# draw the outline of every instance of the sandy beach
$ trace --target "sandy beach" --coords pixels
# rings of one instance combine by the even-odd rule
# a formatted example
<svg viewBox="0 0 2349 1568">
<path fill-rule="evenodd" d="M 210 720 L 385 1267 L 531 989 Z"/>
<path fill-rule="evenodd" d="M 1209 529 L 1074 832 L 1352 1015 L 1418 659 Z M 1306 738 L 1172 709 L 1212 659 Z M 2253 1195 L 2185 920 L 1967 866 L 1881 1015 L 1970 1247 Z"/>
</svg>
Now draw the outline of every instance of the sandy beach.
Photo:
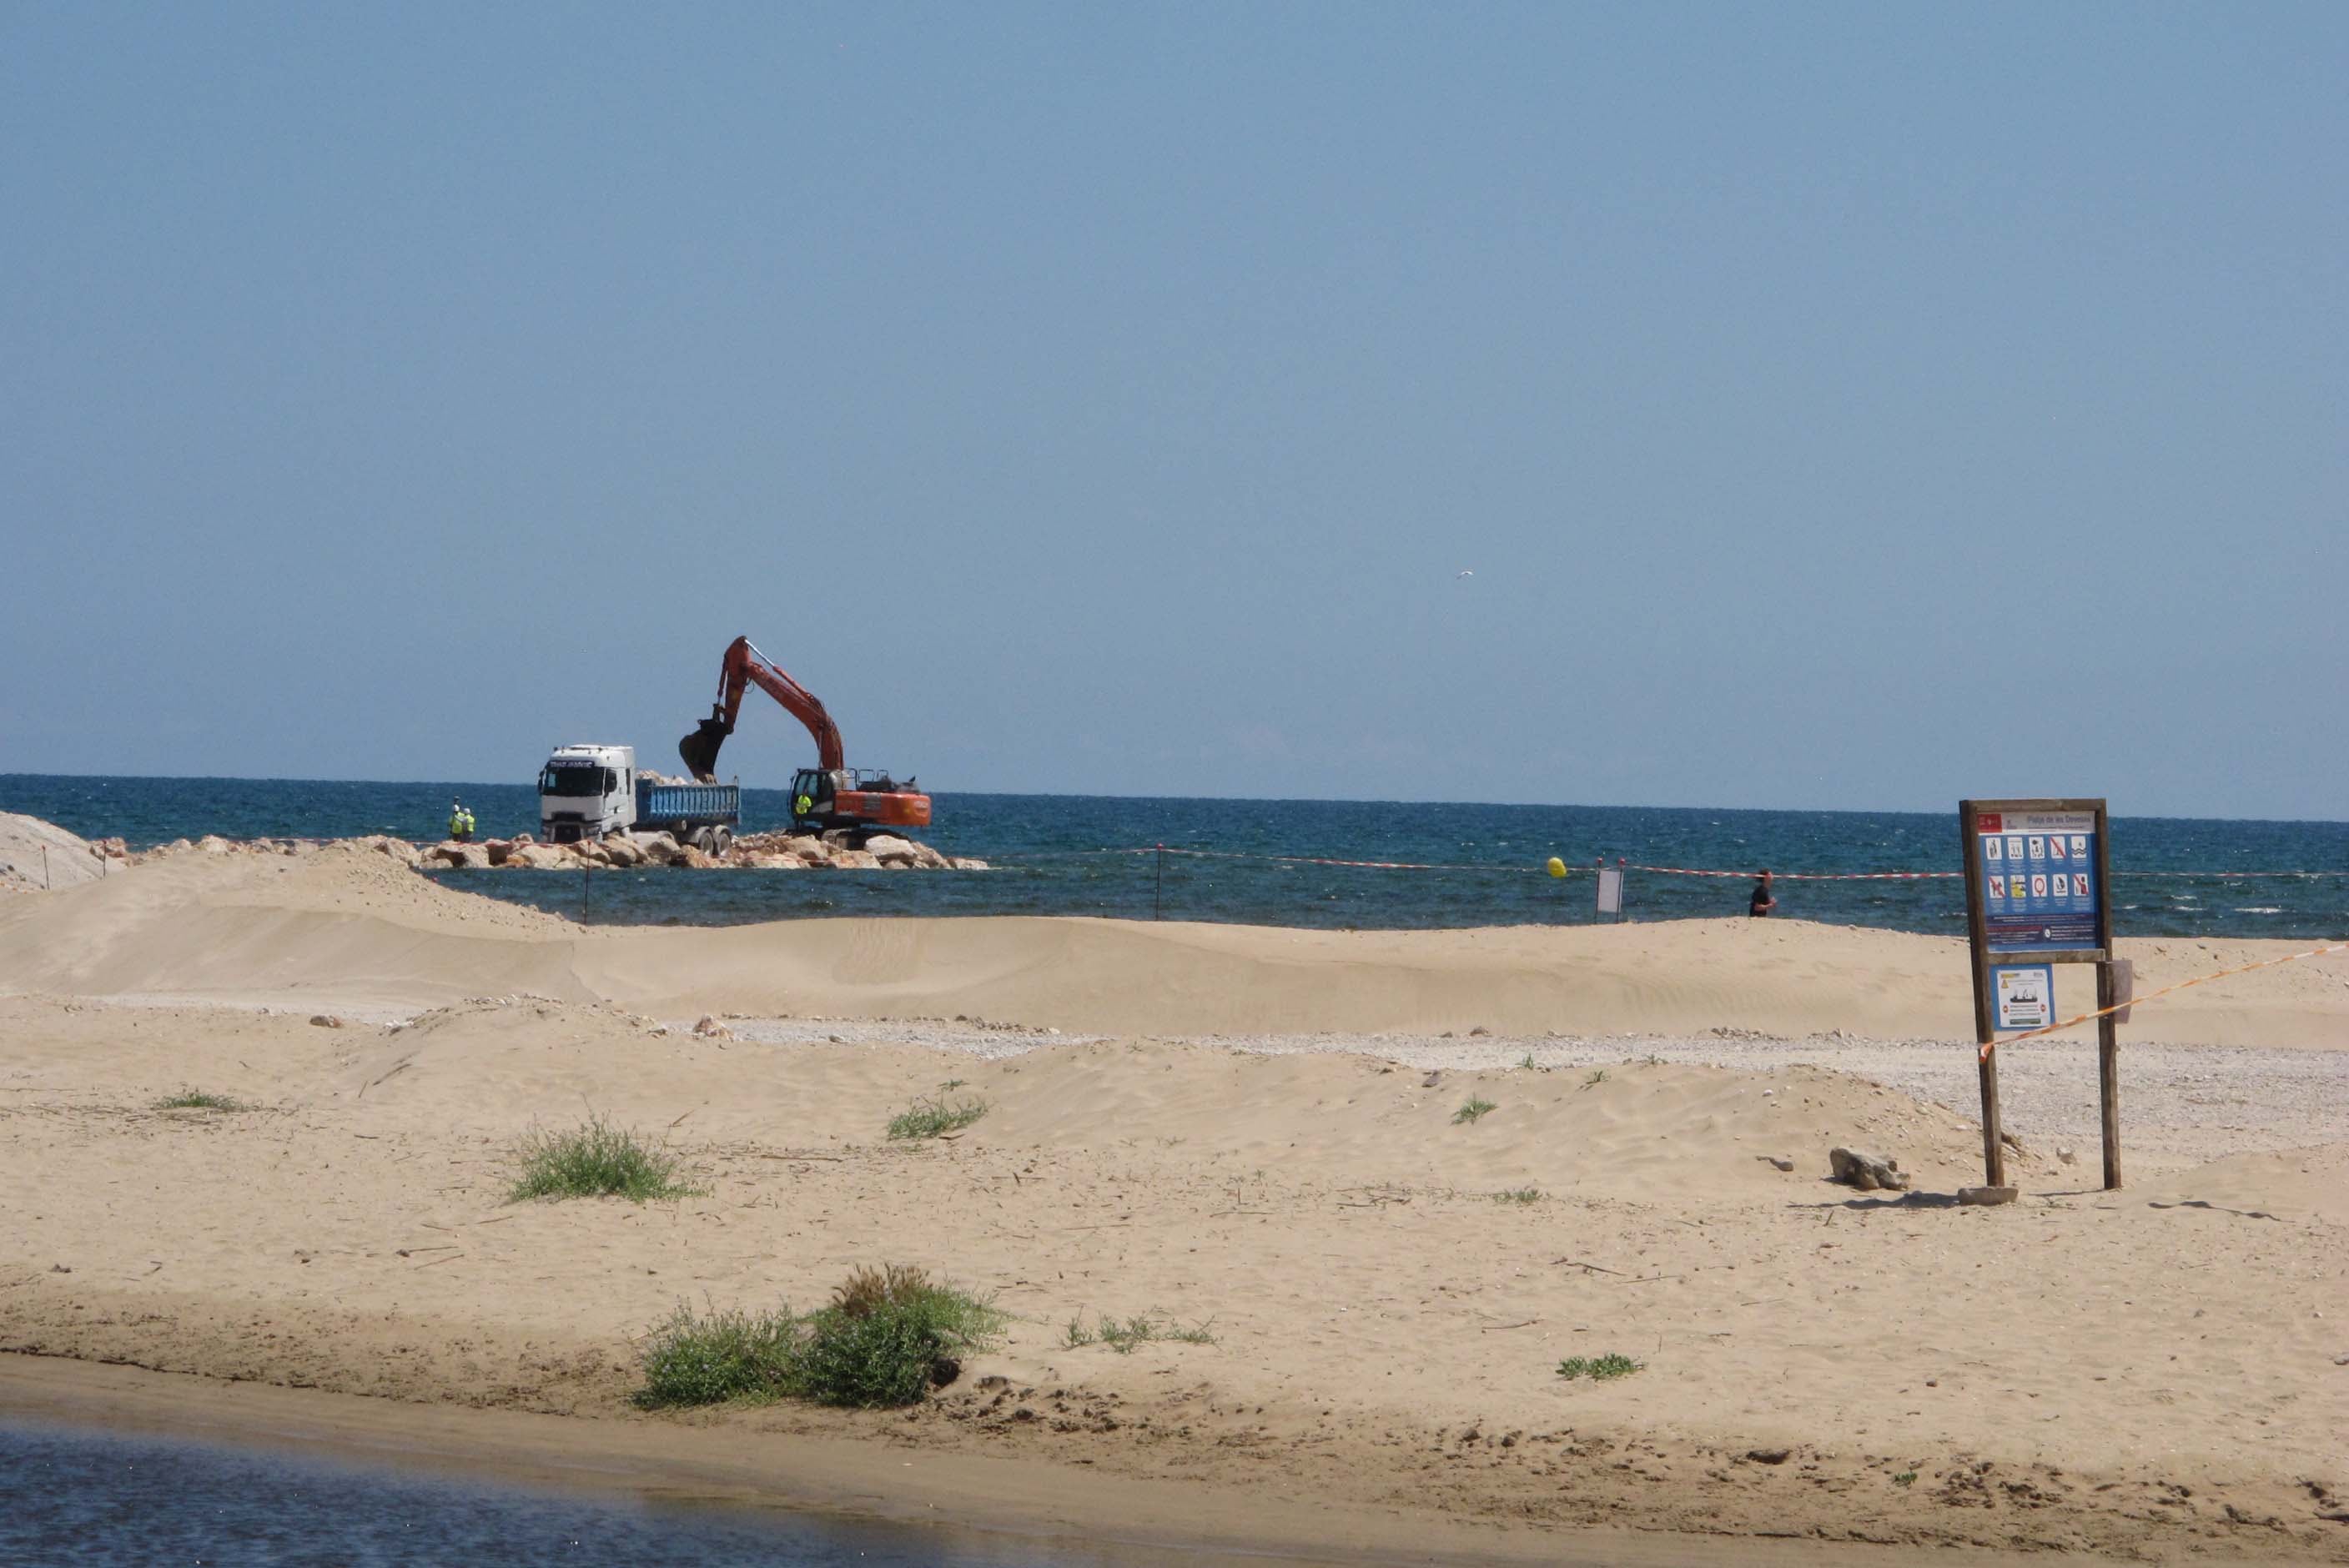
<svg viewBox="0 0 2349 1568">
<path fill-rule="evenodd" d="M 718 930 L 590 928 L 440 885 L 380 855 L 347 846 L 293 856 L 174 855 L 80 886 L 0 900 L 0 1171 L 17 1197 L 0 1258 L 0 1350 L 352 1396 L 438 1418 L 543 1417 L 532 1443 L 657 1444 L 675 1456 L 836 1444 L 837 1470 L 1009 1464 L 1028 1481 L 969 1483 L 1040 1528 L 1081 1532 L 1141 1505 L 1035 1500 L 1146 1494 L 1157 1537 L 1282 1540 L 1555 1560 L 1590 1529 L 2013 1552 L 2058 1548 L 2153 1560 L 2349 1561 L 2349 967 L 2328 959 L 2225 980 L 2141 1011 L 2122 1037 L 2127 1187 L 2097 1191 L 2093 1051 L 2064 1038 L 2015 1050 L 2004 1074 L 2022 1202 L 1978 1210 L 1949 1196 L 1981 1177 L 1963 949 L 1940 939 L 1774 921 L 1421 933 L 1318 932 L 1053 919 L 814 921 Z M 783 1405 L 657 1418 L 630 1410 L 636 1339 L 678 1304 L 812 1305 L 854 1264 L 911 1262 L 992 1297 L 1014 1317 L 1002 1345 L 912 1413 L 843 1414 Z M 701 1191 L 670 1203 L 506 1202 L 515 1140 L 595 1112 L 667 1141 Z M 2284 950 L 2281 944 L 2125 942 L 2142 990 Z M 939 1093 L 985 1100 L 988 1114 L 951 1140 L 889 1143 L 890 1116 Z M 1208 1342 L 1072 1346 L 1067 1326 L 1104 1314 L 1205 1328 Z M 1860 1194 L 1825 1179 L 1838 1143 L 1897 1157 L 1915 1191 Z M 72 1402 L 56 1379 L 0 1364 L 0 1404 Z M 1607 1384 L 1559 1377 L 1560 1359 L 1616 1352 L 1643 1369 Z M 254 1106 L 230 1113 L 153 1109 L 190 1088 Z"/>
</svg>

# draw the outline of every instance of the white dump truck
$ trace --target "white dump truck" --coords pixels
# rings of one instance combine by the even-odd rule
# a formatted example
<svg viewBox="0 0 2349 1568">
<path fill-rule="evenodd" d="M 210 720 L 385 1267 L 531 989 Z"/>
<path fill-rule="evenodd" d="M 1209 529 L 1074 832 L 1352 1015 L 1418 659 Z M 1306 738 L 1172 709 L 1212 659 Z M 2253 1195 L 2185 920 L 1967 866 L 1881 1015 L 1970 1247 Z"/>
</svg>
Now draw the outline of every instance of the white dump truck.
<svg viewBox="0 0 2349 1568">
<path fill-rule="evenodd" d="M 659 831 L 711 854 L 722 854 L 730 844 L 740 821 L 740 784 L 674 782 L 636 771 L 633 747 L 578 744 L 558 747 L 550 756 L 541 774 L 541 839 L 551 843 L 593 841 L 621 834 Z"/>
</svg>

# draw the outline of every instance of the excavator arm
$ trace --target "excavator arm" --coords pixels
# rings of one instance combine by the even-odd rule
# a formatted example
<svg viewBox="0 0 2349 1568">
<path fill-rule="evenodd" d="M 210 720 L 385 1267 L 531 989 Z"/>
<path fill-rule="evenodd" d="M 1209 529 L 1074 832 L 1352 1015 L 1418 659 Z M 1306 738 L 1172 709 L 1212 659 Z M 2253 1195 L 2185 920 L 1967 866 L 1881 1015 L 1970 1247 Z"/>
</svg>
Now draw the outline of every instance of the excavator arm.
<svg viewBox="0 0 2349 1568">
<path fill-rule="evenodd" d="M 733 732 L 747 685 L 756 684 L 807 727 L 818 745 L 820 767 L 828 772 L 844 768 L 844 748 L 840 731 L 820 700 L 761 654 L 743 635 L 730 645 L 723 658 L 718 696 L 709 717 L 699 721 L 696 730 L 681 739 L 678 751 L 692 776 L 706 782 L 714 779 L 717 757 L 725 738 Z"/>
</svg>

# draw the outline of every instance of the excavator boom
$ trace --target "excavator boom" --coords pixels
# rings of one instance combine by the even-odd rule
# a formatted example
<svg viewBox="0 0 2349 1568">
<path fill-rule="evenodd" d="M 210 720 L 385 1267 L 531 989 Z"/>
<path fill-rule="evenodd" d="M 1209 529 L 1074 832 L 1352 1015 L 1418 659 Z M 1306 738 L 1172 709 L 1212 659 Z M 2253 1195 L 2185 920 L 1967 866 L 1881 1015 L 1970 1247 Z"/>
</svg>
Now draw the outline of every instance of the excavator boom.
<svg viewBox="0 0 2349 1568">
<path fill-rule="evenodd" d="M 819 699 L 761 655 L 746 636 L 738 636 L 725 652 L 717 697 L 709 717 L 699 721 L 695 731 L 681 739 L 678 752 L 693 777 L 707 781 L 713 779 L 719 749 L 735 728 L 747 684 L 755 683 L 807 727 L 818 745 L 820 767 L 830 772 L 844 767 L 844 747 L 838 728 Z"/>
</svg>

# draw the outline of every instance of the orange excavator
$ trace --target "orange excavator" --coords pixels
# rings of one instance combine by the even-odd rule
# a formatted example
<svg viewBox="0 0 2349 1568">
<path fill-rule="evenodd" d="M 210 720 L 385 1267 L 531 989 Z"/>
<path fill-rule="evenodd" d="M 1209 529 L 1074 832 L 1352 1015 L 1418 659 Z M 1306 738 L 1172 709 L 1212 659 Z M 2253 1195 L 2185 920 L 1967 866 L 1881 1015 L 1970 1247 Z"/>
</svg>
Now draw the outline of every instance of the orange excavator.
<svg viewBox="0 0 2349 1568">
<path fill-rule="evenodd" d="M 902 785 L 885 773 L 847 769 L 842 735 L 820 700 L 765 657 L 744 635 L 729 645 L 722 662 L 718 698 L 709 716 L 678 743 L 679 755 L 695 779 L 713 781 L 719 748 L 734 729 L 747 684 L 756 684 L 805 726 L 818 744 L 819 766 L 797 770 L 792 786 L 792 828 L 801 831 L 843 829 L 861 833 L 891 829 L 928 827 L 932 820 L 930 797 L 915 789 L 911 777 Z"/>
</svg>

